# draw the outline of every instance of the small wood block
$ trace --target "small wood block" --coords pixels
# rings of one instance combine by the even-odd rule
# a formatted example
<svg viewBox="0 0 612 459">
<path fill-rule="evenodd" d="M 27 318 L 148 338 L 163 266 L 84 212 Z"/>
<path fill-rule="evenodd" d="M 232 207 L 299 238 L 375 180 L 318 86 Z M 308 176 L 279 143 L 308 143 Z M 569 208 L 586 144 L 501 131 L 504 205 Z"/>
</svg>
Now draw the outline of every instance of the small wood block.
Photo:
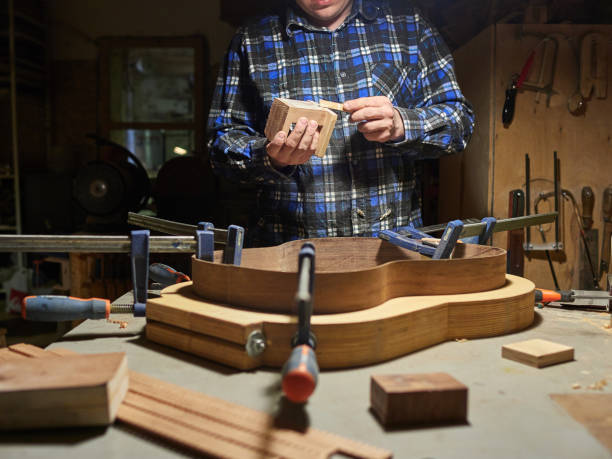
<svg viewBox="0 0 612 459">
<path fill-rule="evenodd" d="M 324 156 L 336 122 L 337 116 L 334 112 L 311 101 L 303 101 L 281 98 L 277 98 L 273 101 L 264 132 L 268 140 L 272 140 L 279 131 L 283 131 L 289 133 L 293 125 L 302 117 L 315 121 L 319 124 L 320 134 L 317 148 L 315 155 L 322 158 Z"/>
<path fill-rule="evenodd" d="M 559 363 L 570 361 L 574 359 L 574 348 L 557 343 L 541 339 L 533 339 L 502 346 L 502 357 L 539 368 Z"/>
<path fill-rule="evenodd" d="M 386 427 L 403 425 L 461 423 L 467 421 L 467 404 L 468 388 L 448 374 L 444 373 L 430 373 L 426 374 L 409 374 L 375 375 L 371 376 L 371 388 L 370 395 L 371 409 Z"/>
<path fill-rule="evenodd" d="M 23 358 L 8 360 L 0 360 L 0 424 L 0 430 L 58 427 L 89 426 L 110 425 L 114 420 L 118 409 L 128 389 L 128 377 L 127 360 L 124 353 L 101 354 L 69 356 L 58 358 Z"/>
</svg>

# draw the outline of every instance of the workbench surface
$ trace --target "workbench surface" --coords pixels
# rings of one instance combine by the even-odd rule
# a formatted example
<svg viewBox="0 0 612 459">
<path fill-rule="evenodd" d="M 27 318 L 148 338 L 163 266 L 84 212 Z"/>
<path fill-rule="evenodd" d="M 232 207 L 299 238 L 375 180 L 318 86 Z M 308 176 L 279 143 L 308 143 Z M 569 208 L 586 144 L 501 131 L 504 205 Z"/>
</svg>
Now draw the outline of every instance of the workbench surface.
<svg viewBox="0 0 612 459">
<path fill-rule="evenodd" d="M 537 310 L 535 324 L 523 332 L 493 338 L 444 343 L 379 365 L 340 371 L 326 371 L 320 374 L 318 387 L 301 414 L 311 426 L 391 450 L 396 458 L 517 458 L 521 457 L 590 458 L 611 458 L 612 454 L 548 396 L 553 393 L 602 393 L 587 386 L 607 378 L 608 385 L 603 387 L 603 394 L 612 392 L 612 329 L 604 328 L 610 321 L 610 314 L 551 308 Z M 242 372 L 149 342 L 143 336 L 145 319 L 116 315 L 113 319 L 129 321 L 128 327 L 122 330 L 117 323 L 87 320 L 48 348 L 65 348 L 84 353 L 126 351 L 130 368 L 157 378 L 258 410 L 274 412 L 280 404 L 279 370 L 270 369 Z M 369 409 L 370 374 L 423 373 L 445 371 L 469 387 L 468 424 L 384 431 Z M 117 424 L 108 428 L 78 429 L 63 431 L 0 433 L 0 455 L 3 459 L 37 457 L 86 458 L 90 459 L 176 457 L 185 453 L 144 436 L 125 426 Z M 539 369 L 501 358 L 501 345 L 534 338 L 541 338 L 575 347 L 575 361 Z M 571 388 L 578 383 L 581 389 Z"/>
</svg>

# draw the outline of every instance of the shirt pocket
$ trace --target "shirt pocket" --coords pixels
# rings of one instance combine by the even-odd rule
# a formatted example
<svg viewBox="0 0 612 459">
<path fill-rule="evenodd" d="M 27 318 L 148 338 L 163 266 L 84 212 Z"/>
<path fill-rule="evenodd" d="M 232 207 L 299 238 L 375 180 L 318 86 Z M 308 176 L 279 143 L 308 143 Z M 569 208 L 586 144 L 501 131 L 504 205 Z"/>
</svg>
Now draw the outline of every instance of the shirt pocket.
<svg viewBox="0 0 612 459">
<path fill-rule="evenodd" d="M 396 105 L 406 105 L 407 102 L 413 99 L 413 84 L 416 79 L 417 70 L 415 68 L 401 67 L 394 63 L 390 62 L 381 62 L 370 64 L 370 71 L 372 82 L 372 96 L 386 96 Z"/>
</svg>

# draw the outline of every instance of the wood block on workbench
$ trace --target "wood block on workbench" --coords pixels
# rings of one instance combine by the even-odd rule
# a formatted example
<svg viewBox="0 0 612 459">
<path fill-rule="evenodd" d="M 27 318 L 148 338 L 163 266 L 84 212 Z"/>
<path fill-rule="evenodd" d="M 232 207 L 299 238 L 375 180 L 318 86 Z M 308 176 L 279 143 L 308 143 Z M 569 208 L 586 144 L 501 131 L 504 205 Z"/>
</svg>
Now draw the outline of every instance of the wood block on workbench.
<svg viewBox="0 0 612 459">
<path fill-rule="evenodd" d="M 502 357 L 539 368 L 559 363 L 570 361 L 574 359 L 574 348 L 557 343 L 541 339 L 533 339 L 531 340 L 523 341 L 502 346 Z"/>
<path fill-rule="evenodd" d="M 409 374 L 375 375 L 371 376 L 371 388 L 370 395 L 371 409 L 386 427 L 406 425 L 445 423 L 459 423 L 467 421 L 467 404 L 468 388 L 448 374 L 444 373 L 428 373 L 426 374 Z"/>
<path fill-rule="evenodd" d="M 28 358 L 0 359 L 0 430 L 58 427 L 91 426 L 110 425 L 114 420 L 118 409 L 128 389 L 128 377 L 127 360 L 124 353 L 110 353 L 106 354 L 80 355 L 44 359 Z"/>
<path fill-rule="evenodd" d="M 332 110 L 322 107 L 311 101 L 303 101 L 281 98 L 277 98 L 273 101 L 264 132 L 268 140 L 272 140 L 279 131 L 289 132 L 300 117 L 305 117 L 310 120 L 315 120 L 319 125 L 319 140 L 315 155 L 319 157 L 324 156 L 338 116 Z"/>
</svg>

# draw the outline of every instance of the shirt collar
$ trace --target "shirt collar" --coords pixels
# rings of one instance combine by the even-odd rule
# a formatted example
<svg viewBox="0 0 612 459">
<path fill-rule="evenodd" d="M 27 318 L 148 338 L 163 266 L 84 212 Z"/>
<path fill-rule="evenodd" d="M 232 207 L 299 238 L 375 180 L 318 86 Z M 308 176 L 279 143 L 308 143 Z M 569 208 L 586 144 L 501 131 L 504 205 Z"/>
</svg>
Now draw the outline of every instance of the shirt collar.
<svg viewBox="0 0 612 459">
<path fill-rule="evenodd" d="M 310 23 L 307 16 L 295 2 L 291 1 L 287 9 L 286 24 L 286 32 L 289 37 L 298 29 L 304 29 L 317 31 L 326 30 L 328 29 L 316 26 Z M 379 1 L 375 0 L 354 0 L 351 11 L 345 20 L 345 23 L 350 21 L 358 15 L 367 22 L 374 21 L 381 11 Z"/>
</svg>

